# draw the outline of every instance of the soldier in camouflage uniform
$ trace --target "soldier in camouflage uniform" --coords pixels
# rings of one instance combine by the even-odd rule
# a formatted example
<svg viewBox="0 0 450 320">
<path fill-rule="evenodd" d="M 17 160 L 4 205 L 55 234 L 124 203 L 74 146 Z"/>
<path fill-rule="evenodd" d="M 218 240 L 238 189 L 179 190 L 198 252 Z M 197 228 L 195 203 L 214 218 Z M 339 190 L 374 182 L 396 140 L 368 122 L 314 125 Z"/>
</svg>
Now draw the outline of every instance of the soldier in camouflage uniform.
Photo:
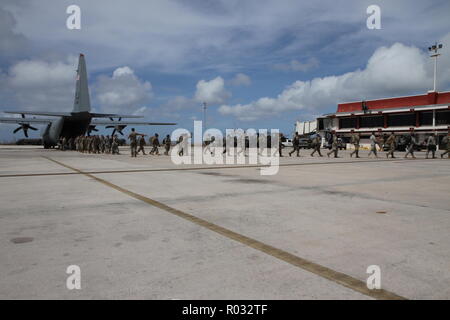
<svg viewBox="0 0 450 320">
<path fill-rule="evenodd" d="M 313 152 L 311 154 L 312 158 L 316 152 L 318 153 L 320 157 L 324 156 L 322 155 L 320 150 L 321 146 L 321 136 L 318 134 L 317 133 L 312 142 Z"/>
<path fill-rule="evenodd" d="M 108 135 L 107 137 L 106 135 L 105 142 L 105 152 L 106 154 L 110 154 L 111 152 L 111 148 L 112 138 Z"/>
<path fill-rule="evenodd" d="M 164 155 L 169 155 L 169 153 L 171 145 L 171 139 L 169 134 L 164 138 L 163 143 L 165 150 Z"/>
<path fill-rule="evenodd" d="M 369 158 L 373 152 L 376 158 L 378 158 L 377 151 L 377 145 L 379 145 L 378 139 L 375 133 L 376 132 L 372 132 L 371 136 L 370 137 L 371 148 L 369 153 L 368 156 Z"/>
<path fill-rule="evenodd" d="M 114 135 L 112 139 L 111 146 L 111 151 L 113 155 L 115 154 L 119 154 L 119 144 L 117 135 Z"/>
<path fill-rule="evenodd" d="M 136 133 L 134 127 L 133 129 L 132 127 L 131 132 L 128 137 L 130 141 L 130 142 L 131 157 L 137 157 L 137 136 L 145 136 L 145 134 Z"/>
<path fill-rule="evenodd" d="M 139 140 L 139 147 L 137 151 L 138 155 L 141 150 L 144 156 L 145 155 L 146 155 L 144 148 L 144 147 L 146 144 L 144 136 L 141 136 Z"/>
<path fill-rule="evenodd" d="M 414 154 L 414 149 L 417 144 L 416 138 L 414 134 L 412 133 L 411 133 L 408 139 L 407 151 L 404 157 L 405 158 L 407 158 L 409 154 L 411 154 L 413 159 L 417 159 L 416 158 Z"/>
<path fill-rule="evenodd" d="M 328 158 L 330 155 L 330 154 L 334 153 L 334 158 L 338 158 L 338 137 L 336 133 L 333 133 L 332 142 L 332 146 L 331 150 L 327 153 Z"/>
<path fill-rule="evenodd" d="M 432 154 L 432 158 L 435 159 L 436 145 L 436 141 L 435 134 L 433 133 L 431 133 L 427 139 L 426 142 L 427 148 L 426 157 L 428 160 L 428 156 L 431 151 Z"/>
<path fill-rule="evenodd" d="M 356 154 L 356 158 L 360 158 L 359 155 L 360 140 L 360 136 L 359 133 L 357 133 L 353 132 L 351 136 L 351 141 L 350 141 L 354 146 L 354 151 L 350 153 L 350 157 L 354 156 L 352 155 L 355 154 Z"/>
<path fill-rule="evenodd" d="M 289 156 L 291 156 L 295 151 L 298 158 L 300 155 L 300 137 L 298 133 L 299 132 L 296 132 L 292 140 L 293 145 L 293 149 L 290 153 L 289 151 Z"/>
<path fill-rule="evenodd" d="M 386 158 L 388 158 L 390 154 L 392 158 L 395 158 L 394 154 L 396 147 L 397 144 L 396 139 L 394 132 L 391 132 L 391 135 L 386 139 L 385 143 L 388 147 L 389 145 L 389 150 L 387 154 L 386 152 Z"/>
<path fill-rule="evenodd" d="M 150 150 L 149 154 L 158 155 L 159 155 L 159 151 L 158 148 L 160 145 L 159 140 L 159 136 L 156 132 L 154 136 L 150 138 L 150 140 L 152 147 L 151 152 Z"/>
<path fill-rule="evenodd" d="M 441 154 L 441 158 L 443 158 L 447 153 L 449 159 L 450 157 L 450 131 L 449 131 L 447 136 L 443 138 L 442 142 L 446 145 L 446 151 Z"/>
</svg>

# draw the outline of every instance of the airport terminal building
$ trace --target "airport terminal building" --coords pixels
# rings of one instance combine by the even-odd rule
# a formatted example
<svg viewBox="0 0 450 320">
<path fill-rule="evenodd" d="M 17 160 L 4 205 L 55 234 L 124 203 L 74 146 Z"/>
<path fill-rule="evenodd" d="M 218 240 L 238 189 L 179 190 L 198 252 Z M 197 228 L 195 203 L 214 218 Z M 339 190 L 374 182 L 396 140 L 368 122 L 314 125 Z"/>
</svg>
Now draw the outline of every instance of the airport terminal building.
<svg viewBox="0 0 450 320">
<path fill-rule="evenodd" d="M 360 133 L 362 137 L 367 136 L 374 131 L 381 133 L 394 132 L 397 134 L 405 134 L 414 131 L 422 141 L 427 134 L 434 132 L 442 137 L 450 130 L 450 92 L 428 92 L 427 94 L 411 96 L 352 102 L 342 103 L 338 104 L 337 112 L 332 114 L 327 114 L 317 119 L 317 131 L 334 131 L 344 138 L 350 136 L 352 131 Z"/>
</svg>

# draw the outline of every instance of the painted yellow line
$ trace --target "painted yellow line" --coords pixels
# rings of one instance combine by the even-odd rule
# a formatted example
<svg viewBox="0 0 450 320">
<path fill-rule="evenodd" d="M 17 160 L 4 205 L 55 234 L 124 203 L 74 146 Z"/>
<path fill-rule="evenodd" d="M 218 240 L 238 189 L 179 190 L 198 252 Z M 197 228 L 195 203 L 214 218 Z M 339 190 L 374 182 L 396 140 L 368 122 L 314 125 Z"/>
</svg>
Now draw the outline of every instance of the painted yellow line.
<svg viewBox="0 0 450 320">
<path fill-rule="evenodd" d="M 45 157 L 47 159 L 64 167 L 75 171 L 134 198 L 177 216 L 221 235 L 276 258 L 307 271 L 334 282 L 375 299 L 400 300 L 407 299 L 394 293 L 381 289 L 376 289 L 372 290 L 368 289 L 365 282 L 340 272 L 331 269 L 300 257 L 278 248 L 269 245 L 220 226 L 198 217 L 166 205 L 160 202 L 123 188 L 110 182 L 67 165 L 51 158 Z"/>
</svg>

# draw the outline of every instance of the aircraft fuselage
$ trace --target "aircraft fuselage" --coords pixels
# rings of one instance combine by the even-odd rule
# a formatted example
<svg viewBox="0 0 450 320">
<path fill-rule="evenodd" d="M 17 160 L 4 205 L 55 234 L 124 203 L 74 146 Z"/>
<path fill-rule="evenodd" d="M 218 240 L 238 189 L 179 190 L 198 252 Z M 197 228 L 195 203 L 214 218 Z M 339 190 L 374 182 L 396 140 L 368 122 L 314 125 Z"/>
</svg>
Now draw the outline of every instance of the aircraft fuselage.
<svg viewBox="0 0 450 320">
<path fill-rule="evenodd" d="M 60 117 L 56 119 L 48 125 L 45 128 L 42 134 L 42 138 L 43 144 L 45 148 L 49 148 L 58 144 L 59 139 L 65 137 L 68 141 L 68 139 L 77 137 L 86 133 L 89 127 L 92 118 L 88 112 L 80 112 L 67 117 Z"/>
</svg>

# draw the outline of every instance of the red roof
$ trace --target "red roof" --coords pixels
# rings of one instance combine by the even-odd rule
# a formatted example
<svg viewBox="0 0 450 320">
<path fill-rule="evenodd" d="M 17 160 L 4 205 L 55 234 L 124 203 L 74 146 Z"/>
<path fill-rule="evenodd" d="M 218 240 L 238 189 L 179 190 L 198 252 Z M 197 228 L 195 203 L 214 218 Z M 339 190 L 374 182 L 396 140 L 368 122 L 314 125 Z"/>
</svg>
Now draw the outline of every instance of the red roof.
<svg viewBox="0 0 450 320">
<path fill-rule="evenodd" d="M 424 105 L 441 104 L 450 103 L 450 92 L 430 92 L 427 94 L 412 96 L 392 98 L 388 98 L 375 100 L 367 100 L 366 104 L 369 110 L 372 109 L 384 109 L 404 107 L 422 106 Z M 338 104 L 337 112 L 345 112 L 362 111 L 362 101 L 356 101 L 358 102 L 342 103 Z"/>
</svg>

